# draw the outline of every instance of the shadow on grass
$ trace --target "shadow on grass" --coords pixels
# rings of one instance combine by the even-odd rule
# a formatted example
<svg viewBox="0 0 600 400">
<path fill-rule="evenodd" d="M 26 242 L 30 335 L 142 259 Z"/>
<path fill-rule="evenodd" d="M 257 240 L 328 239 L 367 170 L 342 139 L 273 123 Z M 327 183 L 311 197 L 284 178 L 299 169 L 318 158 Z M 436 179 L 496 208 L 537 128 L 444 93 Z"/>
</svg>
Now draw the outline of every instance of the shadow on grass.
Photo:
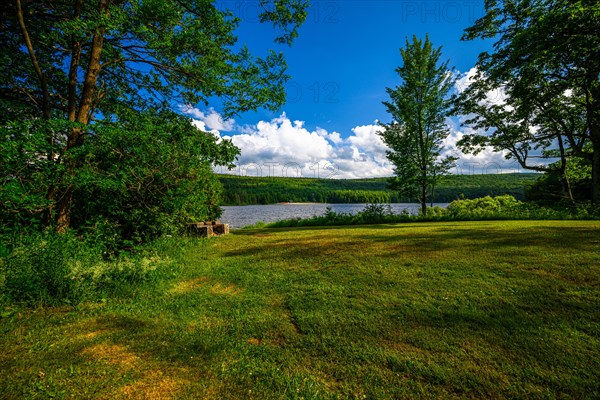
<svg viewBox="0 0 600 400">
<path fill-rule="evenodd" d="M 378 225 L 354 227 L 292 228 L 280 228 L 243 233 L 248 236 L 264 235 L 272 240 L 267 243 L 256 241 L 242 248 L 226 252 L 225 256 L 247 256 L 263 258 L 260 256 L 286 258 L 307 255 L 318 257 L 322 255 L 330 255 L 332 245 L 344 249 L 349 253 L 360 255 L 365 252 L 368 246 L 380 243 L 395 244 L 405 244 L 412 248 L 414 252 L 425 252 L 462 249 L 475 252 L 494 251 L 535 248 L 541 256 L 546 251 L 583 251 L 595 248 L 600 252 L 600 228 L 589 228 L 536 226 L 531 228 L 486 231 L 486 225 L 479 228 L 469 228 L 462 224 L 453 224 L 442 223 L 427 226 L 427 232 L 414 225 Z M 276 233 L 307 232 L 308 230 L 315 233 L 309 236 L 303 235 L 294 239 L 276 237 Z M 342 232 L 347 229 L 352 230 L 365 230 L 370 233 L 361 238 L 354 235 L 347 239 Z M 369 253 L 380 257 L 393 257 L 397 255 L 391 247 L 386 247 L 377 254 Z M 334 229 L 339 232 L 339 236 L 323 235 L 322 232 Z M 381 235 L 373 234 L 372 230 L 386 233 Z"/>
</svg>

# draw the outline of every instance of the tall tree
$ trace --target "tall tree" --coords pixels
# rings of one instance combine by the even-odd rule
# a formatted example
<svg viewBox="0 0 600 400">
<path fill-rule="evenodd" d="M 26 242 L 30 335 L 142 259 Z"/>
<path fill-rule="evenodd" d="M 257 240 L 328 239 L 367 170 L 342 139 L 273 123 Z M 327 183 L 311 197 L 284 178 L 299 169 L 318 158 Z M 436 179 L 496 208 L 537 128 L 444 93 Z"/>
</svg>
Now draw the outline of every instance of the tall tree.
<svg viewBox="0 0 600 400">
<path fill-rule="evenodd" d="M 488 80 L 496 85 L 507 85 L 511 88 L 510 94 L 523 104 L 534 104 L 537 110 L 534 114 L 542 118 L 542 123 L 550 124 L 553 118 L 561 137 L 554 135 L 555 146 L 561 146 L 560 140 L 565 138 L 573 155 L 589 158 L 592 165 L 592 198 L 595 203 L 600 203 L 600 34 L 600 2 L 588 0 L 573 1 L 562 0 L 495 0 L 485 2 L 486 14 L 467 29 L 463 39 L 492 38 L 496 40 L 493 53 L 481 53 L 477 66 L 485 75 Z M 574 118 L 583 120 L 583 127 L 570 133 L 567 125 L 573 113 L 573 106 L 582 112 Z M 584 142 L 590 140 L 592 152 L 588 154 Z M 534 137 L 534 146 L 541 143 Z"/>
<path fill-rule="evenodd" d="M 396 176 L 391 180 L 391 186 L 402 194 L 418 199 L 421 204 L 421 213 L 426 214 L 428 196 L 432 195 L 435 184 L 439 177 L 448 172 L 457 158 L 447 156 L 442 158 L 443 142 L 450 133 L 445 121 L 449 115 L 451 103 L 448 94 L 455 81 L 454 77 L 448 67 L 448 62 L 440 63 L 441 47 L 435 49 L 428 37 L 423 41 L 414 36 L 411 43 L 407 38 L 405 47 L 400 49 L 403 65 L 395 70 L 403 82 L 400 86 L 386 89 L 391 101 L 383 102 L 393 121 L 388 124 L 382 124 L 384 130 L 379 134 L 390 149 L 387 153 L 388 159 L 394 164 Z"/>
<path fill-rule="evenodd" d="M 138 110 L 168 108 L 183 104 L 208 103 L 210 99 L 219 98 L 227 115 L 263 107 L 276 110 L 285 100 L 284 86 L 288 78 L 283 54 L 272 51 L 263 58 L 253 56 L 247 48 L 238 44 L 235 31 L 240 22 L 232 11 L 212 0 L 75 0 L 60 2 L 13 0 L 0 4 L 0 46 L 3 50 L 0 59 L 0 124 L 26 119 L 46 121 L 67 121 L 60 129 L 47 128 L 47 159 L 61 167 L 59 176 L 48 186 L 48 222 L 55 221 L 58 231 L 66 231 L 71 224 L 74 182 L 81 164 L 75 155 L 86 139 L 102 133 L 94 128 L 97 122 L 120 124 L 120 109 Z M 281 32 L 274 40 L 282 44 L 291 44 L 306 16 L 306 0 L 259 0 L 261 22 L 270 23 Z"/>
</svg>

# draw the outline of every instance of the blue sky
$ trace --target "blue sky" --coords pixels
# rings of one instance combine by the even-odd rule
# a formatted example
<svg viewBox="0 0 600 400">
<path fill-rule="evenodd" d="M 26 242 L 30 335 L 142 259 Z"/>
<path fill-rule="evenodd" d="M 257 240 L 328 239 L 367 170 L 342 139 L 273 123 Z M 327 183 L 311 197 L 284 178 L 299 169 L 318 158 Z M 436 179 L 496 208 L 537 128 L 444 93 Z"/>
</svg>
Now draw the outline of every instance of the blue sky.
<svg viewBox="0 0 600 400">
<path fill-rule="evenodd" d="M 257 54 L 264 54 L 269 47 L 285 53 L 289 67 L 288 72 L 292 77 L 286 88 L 288 102 L 277 112 L 261 110 L 240 115 L 229 121 L 222 121 L 218 105 L 201 106 L 189 111 L 200 128 L 212 131 L 221 137 L 232 139 L 242 152 L 236 173 L 244 175 L 293 175 L 350 178 L 392 175 L 393 171 L 385 157 L 385 147 L 378 137 L 376 120 L 389 121 L 381 101 L 387 100 L 386 87 L 394 87 L 400 83 L 395 70 L 401 63 L 399 50 L 412 35 L 424 38 L 427 33 L 435 46 L 442 46 L 442 59 L 463 75 L 473 68 L 479 53 L 491 49 L 491 42 L 478 41 L 464 42 L 460 40 L 465 28 L 471 26 L 484 12 L 483 0 L 445 1 L 361 0 L 311 1 L 308 17 L 292 47 L 273 44 L 274 30 L 257 21 L 257 1 L 224 1 L 242 21 L 238 34 L 240 42 Z M 512 167 L 505 163 L 502 154 L 485 152 L 476 157 L 460 154 L 462 163 L 471 164 L 455 172 L 462 173 L 466 171 L 495 172 L 489 167 L 498 164 L 504 170 Z M 450 123 L 453 137 L 449 138 L 448 152 L 459 152 L 453 145 L 466 131 L 460 127 L 460 120 L 455 118 Z"/>
<path fill-rule="evenodd" d="M 395 70 L 401 63 L 399 48 L 404 46 L 406 37 L 429 35 L 434 45 L 443 47 L 443 58 L 460 71 L 466 72 L 474 65 L 478 54 L 484 50 L 489 50 L 489 45 L 483 42 L 461 42 L 460 38 L 465 28 L 471 25 L 483 13 L 483 0 L 457 1 L 349 0 L 333 1 L 312 1 L 307 20 L 292 48 L 279 47 L 286 55 L 292 79 L 287 88 L 288 102 L 284 108 L 288 115 L 306 122 L 308 129 L 317 126 L 348 133 L 352 127 L 386 118 L 385 110 L 381 102 L 386 100 L 385 88 L 399 84 Z M 246 22 L 240 32 L 240 40 L 255 48 L 263 48 L 270 43 L 271 32 L 258 24 Z M 237 9 L 243 19 L 253 21 L 256 10 L 250 2 L 241 2 Z M 244 115 L 243 120 L 255 118 L 273 116 L 266 113 Z"/>
</svg>

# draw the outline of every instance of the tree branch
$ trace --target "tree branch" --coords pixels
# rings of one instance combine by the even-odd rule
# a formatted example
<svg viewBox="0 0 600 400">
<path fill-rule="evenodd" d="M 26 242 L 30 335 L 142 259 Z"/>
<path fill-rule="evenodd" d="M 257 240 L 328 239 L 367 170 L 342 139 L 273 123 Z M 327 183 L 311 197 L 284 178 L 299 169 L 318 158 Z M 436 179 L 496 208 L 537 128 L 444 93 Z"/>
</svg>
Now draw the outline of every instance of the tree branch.
<svg viewBox="0 0 600 400">
<path fill-rule="evenodd" d="M 47 82 L 46 78 L 39 64 L 25 23 L 21 2 L 21 0 L 16 0 L 17 10 L 17 15 L 22 34 L 32 63 L 40 82 L 43 95 L 42 107 L 43 117 L 46 119 L 50 119 L 49 94 Z"/>
</svg>

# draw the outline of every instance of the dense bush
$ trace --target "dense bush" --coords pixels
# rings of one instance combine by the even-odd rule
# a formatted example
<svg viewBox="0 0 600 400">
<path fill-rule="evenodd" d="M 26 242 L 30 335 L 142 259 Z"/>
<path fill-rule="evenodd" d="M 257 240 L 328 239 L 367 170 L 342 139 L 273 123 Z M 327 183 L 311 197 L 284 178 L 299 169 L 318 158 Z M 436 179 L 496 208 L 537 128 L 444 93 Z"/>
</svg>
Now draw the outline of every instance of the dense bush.
<svg viewBox="0 0 600 400">
<path fill-rule="evenodd" d="M 267 225 L 267 227 L 324 226 L 347 225 L 357 225 L 401 222 L 409 220 L 412 218 L 407 212 L 400 214 L 393 213 L 389 204 L 367 204 L 364 209 L 355 214 L 345 213 L 340 213 L 333 211 L 328 207 L 324 215 L 305 219 L 292 219 L 275 222 Z"/>
<path fill-rule="evenodd" d="M 199 131 L 186 119 L 171 112 L 161 111 L 143 113 L 145 114 L 124 112 L 119 125 L 105 124 L 94 129 L 103 134 L 88 139 L 85 145 L 80 148 L 82 165 L 75 179 L 74 203 L 72 220 L 73 226 L 96 229 L 100 226 L 114 231 L 120 238 L 137 242 L 155 238 L 165 234 L 174 234 L 188 223 L 200 220 L 215 219 L 220 215 L 220 201 L 221 185 L 212 172 L 212 163 L 225 164 L 232 162 L 238 150 L 228 141 L 217 142 L 217 138 L 212 134 Z"/>
<path fill-rule="evenodd" d="M 491 197 L 487 196 L 483 198 L 470 200 L 467 199 L 454 201 L 447 207 L 446 214 L 448 218 L 459 220 L 505 219 L 538 219 L 542 220 L 559 219 L 593 219 L 598 218 L 597 212 L 585 205 L 577 206 L 570 204 L 566 205 L 559 203 L 555 203 L 553 207 L 545 205 L 541 205 L 531 202 L 525 202 L 519 201 L 511 196 L 503 196 Z"/>
<path fill-rule="evenodd" d="M 570 197 L 576 202 L 583 202 L 590 201 L 592 197 L 591 191 L 592 181 L 592 169 L 590 160 L 577 157 L 571 157 L 568 162 L 564 178 L 560 173 L 560 163 L 555 163 L 550 165 L 550 171 L 542 175 L 527 189 L 525 193 L 528 200 L 552 204 L 558 201 L 565 203 L 572 203 Z M 566 178 L 570 189 L 570 195 L 566 191 L 564 180 Z"/>
<path fill-rule="evenodd" d="M 454 200 L 447 208 L 446 213 L 449 217 L 456 219 L 472 219 L 489 218 L 513 215 L 521 210 L 524 203 L 520 202 L 510 195 L 491 197 L 489 196 L 473 199 Z"/>
<path fill-rule="evenodd" d="M 63 170 L 62 166 L 53 161 L 52 154 L 58 154 L 58 148 L 47 140 L 48 132 L 59 132 L 65 130 L 66 122 L 57 120 L 49 121 L 34 120 L 3 121 L 0 115 L 0 235 L 13 233 L 17 230 L 29 229 L 38 230 L 44 225 L 45 214 L 52 202 L 48 197 L 52 181 L 56 180 Z"/>
<path fill-rule="evenodd" d="M 108 253 L 104 244 L 96 241 L 91 237 L 86 241 L 71 234 L 61 235 L 52 232 L 26 236 L 8 246 L 6 239 L 0 249 L 0 302 L 37 306 L 75 305 L 87 300 L 99 300 L 108 296 L 123 295 L 135 293 L 165 278 L 172 277 L 178 273 L 178 258 L 190 241 L 182 237 L 161 238 L 143 246 L 139 246 L 132 252 L 123 252 L 117 256 Z"/>
<path fill-rule="evenodd" d="M 103 294 L 137 289 L 142 283 L 153 281 L 170 261 L 149 248 L 156 245 L 168 234 L 175 236 L 190 222 L 217 218 L 221 211 L 219 206 L 221 185 L 212 172 L 212 164 L 229 164 L 235 157 L 237 150 L 229 141 L 220 141 L 212 134 L 199 131 L 185 118 L 168 111 L 147 110 L 143 113 L 124 110 L 118 114 L 119 123 L 100 122 L 91 127 L 84 143 L 68 154 L 62 154 L 47 140 L 49 131 L 56 133 L 74 128 L 68 121 L 43 121 L 35 119 L 0 124 L 0 300 L 31 305 L 77 304 L 88 299 L 99 299 Z M 54 234 L 52 213 L 58 200 L 52 193 L 56 185 L 63 187 L 72 187 L 73 195 L 70 232 L 62 235 Z M 65 172 L 65 164 L 56 162 L 56 157 L 69 157 L 78 161 L 78 169 L 72 174 Z"/>
</svg>

